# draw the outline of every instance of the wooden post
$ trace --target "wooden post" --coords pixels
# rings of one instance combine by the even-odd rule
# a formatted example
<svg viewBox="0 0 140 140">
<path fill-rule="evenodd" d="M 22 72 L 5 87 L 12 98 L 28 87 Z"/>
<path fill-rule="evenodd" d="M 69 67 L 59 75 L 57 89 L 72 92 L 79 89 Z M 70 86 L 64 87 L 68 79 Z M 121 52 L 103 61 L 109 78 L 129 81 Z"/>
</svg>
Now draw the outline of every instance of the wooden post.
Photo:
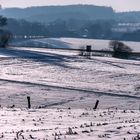
<svg viewBox="0 0 140 140">
<path fill-rule="evenodd" d="M 86 48 L 87 59 L 88 58 L 90 58 L 91 54 L 91 45 L 87 45 Z"/>
<path fill-rule="evenodd" d="M 29 110 L 31 108 L 30 97 L 31 96 L 27 96 L 28 106 Z"/>
<path fill-rule="evenodd" d="M 86 48 L 86 52 L 91 52 L 91 45 L 87 45 Z"/>
<path fill-rule="evenodd" d="M 99 102 L 99 100 L 97 100 L 93 109 L 96 110 L 98 106 Z"/>
</svg>

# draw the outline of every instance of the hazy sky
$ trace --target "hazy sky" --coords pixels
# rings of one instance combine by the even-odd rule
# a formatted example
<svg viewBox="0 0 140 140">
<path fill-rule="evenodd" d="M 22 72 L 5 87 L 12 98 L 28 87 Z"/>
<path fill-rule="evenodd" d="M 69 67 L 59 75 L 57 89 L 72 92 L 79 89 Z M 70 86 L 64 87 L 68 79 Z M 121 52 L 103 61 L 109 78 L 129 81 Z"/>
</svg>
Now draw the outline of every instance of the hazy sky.
<svg viewBox="0 0 140 140">
<path fill-rule="evenodd" d="M 109 6 L 113 7 L 116 11 L 127 11 L 131 10 L 131 11 L 135 10 L 140 11 L 140 0 L 0 0 L 0 4 L 4 7 L 23 7 L 36 6 L 40 6 L 44 5 L 42 6 L 53 5 L 60 5 L 77 4 L 89 4 L 105 6 Z"/>
</svg>

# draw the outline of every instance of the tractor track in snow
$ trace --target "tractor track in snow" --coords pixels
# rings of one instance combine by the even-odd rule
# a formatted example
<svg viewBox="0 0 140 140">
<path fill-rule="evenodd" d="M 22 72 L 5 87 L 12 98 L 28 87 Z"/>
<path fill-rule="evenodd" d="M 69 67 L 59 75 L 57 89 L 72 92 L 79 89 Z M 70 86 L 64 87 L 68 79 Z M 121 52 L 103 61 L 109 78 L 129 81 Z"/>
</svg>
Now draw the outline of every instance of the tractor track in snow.
<svg viewBox="0 0 140 140">
<path fill-rule="evenodd" d="M 97 96 L 104 96 L 102 95 L 106 96 L 117 97 L 127 98 L 138 99 L 139 101 L 140 97 L 140 96 L 127 95 L 129 94 L 125 93 L 127 94 L 118 94 L 110 92 L 95 91 L 93 90 L 83 89 L 72 87 L 68 87 L 56 86 L 44 84 L 38 83 L 28 82 L 24 81 L 20 81 L 5 79 L 0 79 L 1 82 L 6 82 L 18 84 L 27 85 L 38 86 L 42 87 L 46 87 L 54 89 L 66 90 L 71 91 L 77 91 L 83 93 L 88 93 L 95 94 Z"/>
</svg>

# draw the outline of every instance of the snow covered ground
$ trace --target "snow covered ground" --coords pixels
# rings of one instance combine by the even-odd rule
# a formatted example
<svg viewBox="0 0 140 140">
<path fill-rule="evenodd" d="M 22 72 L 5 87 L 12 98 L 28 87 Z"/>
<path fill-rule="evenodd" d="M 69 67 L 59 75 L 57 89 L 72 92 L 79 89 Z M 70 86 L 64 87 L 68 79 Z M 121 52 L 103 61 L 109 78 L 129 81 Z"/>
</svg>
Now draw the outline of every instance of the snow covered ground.
<svg viewBox="0 0 140 140">
<path fill-rule="evenodd" d="M 72 107 L 76 108 L 83 107 L 93 107 L 96 100 L 99 99 L 100 101 L 100 108 L 106 108 L 112 106 L 118 107 L 121 109 L 139 109 L 140 89 L 140 70 L 139 72 L 140 65 L 140 61 L 128 60 L 124 60 L 112 58 L 102 57 L 92 57 L 91 59 L 87 59 L 78 55 L 78 52 L 72 52 L 66 51 L 35 48 L 10 48 L 5 50 L 1 50 L 1 55 L 4 55 L 6 57 L 1 57 L 0 62 L 1 60 L 0 71 L 1 75 L 0 80 L 0 97 L 1 101 L 0 104 L 3 106 L 14 104 L 18 107 L 26 107 L 26 101 L 26 96 L 30 95 L 32 99 L 32 105 L 36 107 L 38 106 L 47 107 Z"/>
<path fill-rule="evenodd" d="M 74 51 L 50 49 L 42 48 L 13 47 L 5 49 L 0 49 L 0 75 L 1 73 L 0 82 L 0 107 L 1 105 L 0 114 L 0 138 L 5 140 L 18 139 L 23 139 L 52 140 L 62 139 L 73 140 L 88 140 L 109 139 L 118 140 L 126 138 L 126 140 L 132 140 L 140 131 L 140 121 L 139 123 L 140 113 L 139 111 L 140 107 L 140 61 L 132 60 L 123 60 L 114 58 L 102 57 L 96 57 L 94 56 L 89 59 L 78 55 L 79 52 Z M 31 96 L 31 103 L 32 109 L 27 110 L 27 96 Z M 96 100 L 99 100 L 99 105 L 97 111 L 93 110 Z"/>
<path fill-rule="evenodd" d="M 102 140 L 108 139 L 115 140 L 132 140 L 139 134 L 140 130 L 140 121 L 139 119 L 140 115 L 139 111 L 112 110 L 96 110 L 98 111 L 83 109 L 32 109 L 28 110 L 24 109 L 8 109 L 4 108 L 0 110 L 0 119 L 1 117 L 0 124 L 0 139 L 7 140 L 20 140 L 24 139 L 29 140 L 35 139 L 36 140 L 60 140 L 58 139 L 65 140 Z"/>
<path fill-rule="evenodd" d="M 102 50 L 110 49 L 109 46 L 109 44 L 110 40 L 91 39 L 71 38 L 44 38 L 42 39 L 33 39 L 22 41 L 16 42 L 14 42 L 10 45 L 19 46 L 28 46 L 41 47 L 39 46 L 43 47 L 58 48 L 70 48 L 77 49 L 85 47 L 87 45 L 91 45 L 93 50 L 99 50 L 104 49 Z M 135 52 L 140 52 L 140 42 L 122 41 L 131 48 Z"/>
</svg>

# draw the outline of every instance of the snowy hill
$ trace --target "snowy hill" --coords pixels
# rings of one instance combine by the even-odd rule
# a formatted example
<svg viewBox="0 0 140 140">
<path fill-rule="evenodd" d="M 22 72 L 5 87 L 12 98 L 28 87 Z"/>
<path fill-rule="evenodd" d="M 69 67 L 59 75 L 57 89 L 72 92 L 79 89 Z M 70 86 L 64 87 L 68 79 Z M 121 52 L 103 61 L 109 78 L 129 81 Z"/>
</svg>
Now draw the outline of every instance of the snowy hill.
<svg viewBox="0 0 140 140">
<path fill-rule="evenodd" d="M 81 21 L 81 24 L 85 19 L 88 20 L 99 20 L 103 19 L 105 20 L 114 18 L 115 14 L 112 8 L 110 7 L 101 6 L 87 5 L 69 5 L 65 6 L 43 6 L 37 7 L 19 8 L 8 8 L 0 9 L 0 15 L 2 15 L 11 18 L 21 19 L 27 20 L 33 22 L 40 22 L 47 23 L 52 22 L 58 19 L 65 20 L 63 21 L 74 19 Z"/>
<path fill-rule="evenodd" d="M 98 50 L 104 50 L 109 49 L 109 44 L 110 40 L 91 39 L 71 38 L 45 38 L 41 39 L 31 39 L 23 41 L 15 42 L 11 43 L 11 45 L 16 46 L 22 46 L 29 47 L 27 46 L 36 47 L 43 47 L 48 48 L 46 47 L 53 48 L 69 48 L 78 49 L 86 46 L 87 45 L 91 45 L 93 49 Z M 123 41 L 124 43 L 133 49 L 133 52 L 140 52 L 140 42 Z"/>
<path fill-rule="evenodd" d="M 112 58 L 104 57 L 97 57 L 93 56 L 91 59 L 87 59 L 78 55 L 78 52 L 74 51 L 60 50 L 41 48 L 13 48 L 9 48 L 1 51 L 1 67 L 0 71 L 1 75 L 0 98 L 3 99 L 3 93 L 9 93 L 5 96 L 11 96 L 11 97 L 1 101 L 1 105 L 14 104 L 19 107 L 25 107 L 24 102 L 22 96 L 24 96 L 32 94 L 32 97 L 35 103 L 33 103 L 34 107 L 40 106 L 45 107 L 51 107 L 60 105 L 60 107 L 67 107 L 71 106 L 77 108 L 81 107 L 81 100 L 83 106 L 92 107 L 94 100 L 99 99 L 103 102 L 100 107 L 103 108 L 107 108 L 111 106 L 115 106 L 121 109 L 127 108 L 132 109 L 139 109 L 139 101 L 140 97 L 139 93 L 140 87 L 139 83 L 140 83 L 139 73 L 140 62 L 133 60 L 124 60 Z M 18 96 L 18 100 L 14 98 Z M 19 99 L 20 101 L 21 104 L 19 104 Z M 116 101 L 114 104 L 114 99 Z"/>
<path fill-rule="evenodd" d="M 17 139 L 39 139 L 43 140 L 44 139 L 52 140 L 60 138 L 63 140 L 67 139 L 70 140 L 96 140 L 108 138 L 109 139 L 118 140 L 126 138 L 132 140 L 132 138 L 136 137 L 140 130 L 139 120 L 140 112 L 138 111 L 140 107 L 139 103 L 140 95 L 139 93 L 140 89 L 140 61 L 130 60 L 123 60 L 114 58 L 102 57 L 97 57 L 93 56 L 89 59 L 78 55 L 79 52 L 75 51 L 50 49 L 44 48 L 22 47 L 12 47 L 5 49 L 0 49 L 0 75 L 1 73 L 0 82 L 0 103 L 1 107 L 0 111 L 1 123 L 0 137 L 6 140 Z M 67 42 L 64 38 L 63 42 L 56 40 L 52 42 L 65 44 L 69 47 L 75 45 L 80 46 L 74 42 Z M 27 96 L 31 96 L 31 105 L 32 109 L 26 109 L 27 105 Z M 93 110 L 96 100 L 99 100 L 99 105 L 96 111 Z"/>
</svg>

